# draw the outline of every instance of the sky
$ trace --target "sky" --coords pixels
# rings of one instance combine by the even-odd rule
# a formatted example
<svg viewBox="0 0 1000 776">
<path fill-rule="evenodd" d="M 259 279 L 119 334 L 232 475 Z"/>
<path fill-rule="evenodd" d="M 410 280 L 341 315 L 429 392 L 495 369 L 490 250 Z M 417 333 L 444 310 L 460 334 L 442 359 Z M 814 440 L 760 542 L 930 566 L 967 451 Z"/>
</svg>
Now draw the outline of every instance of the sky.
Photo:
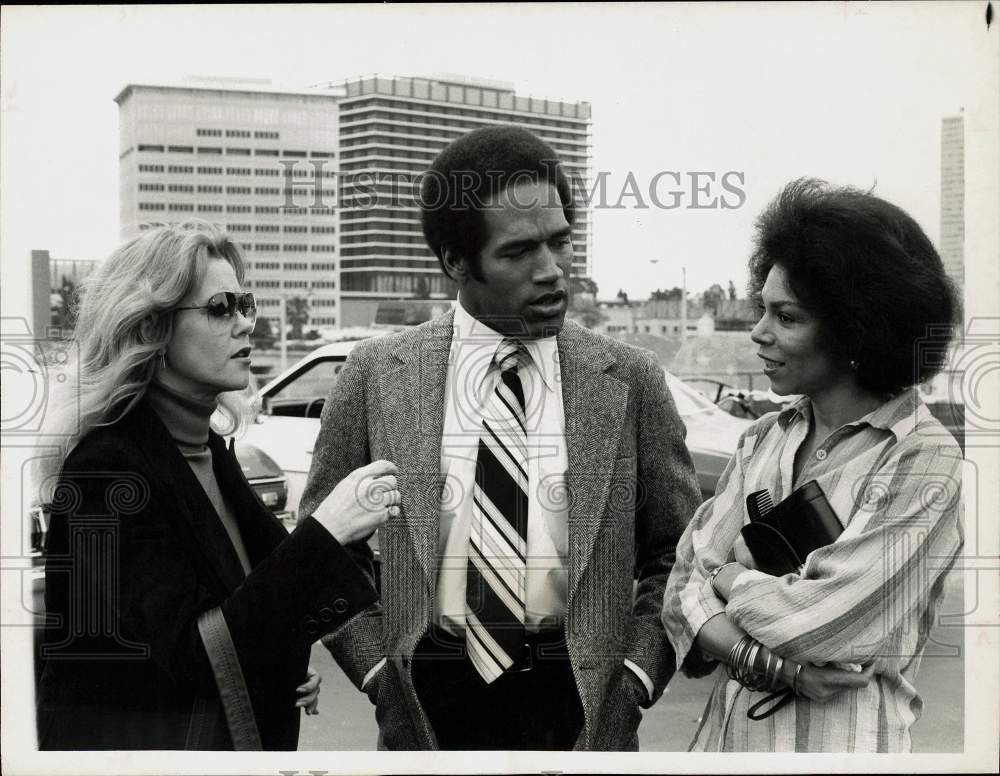
<svg viewBox="0 0 1000 776">
<path fill-rule="evenodd" d="M 996 143 L 997 26 L 988 32 L 983 21 L 984 2 L 889 4 L 594 5 L 490 6 L 263 6 L 5 7 L 0 31 L 2 195 L 0 211 L 0 290 L 7 310 L 26 305 L 29 250 L 44 247 L 58 258 L 103 258 L 119 242 L 116 92 L 128 82 L 177 82 L 190 75 L 265 78 L 278 85 L 299 88 L 368 73 L 415 75 L 457 73 L 512 82 L 519 93 L 589 101 L 593 108 L 593 171 L 607 173 L 607 206 L 594 209 L 592 275 L 605 299 L 622 287 L 635 300 L 655 289 L 681 285 L 683 267 L 691 293 L 731 280 L 742 290 L 756 215 L 787 181 L 806 175 L 874 190 L 912 213 L 934 242 L 938 240 L 941 118 L 965 110 L 967 166 L 996 162 L 995 148 L 978 153 L 976 143 Z M 692 173 L 712 173 L 716 180 L 704 194 L 692 195 Z M 675 208 L 657 207 L 648 194 L 654 180 L 660 204 L 681 203 Z M 694 208 L 720 198 L 739 207 Z M 633 178 L 641 197 L 620 195 Z M 720 188 L 725 174 L 741 197 Z"/>
</svg>

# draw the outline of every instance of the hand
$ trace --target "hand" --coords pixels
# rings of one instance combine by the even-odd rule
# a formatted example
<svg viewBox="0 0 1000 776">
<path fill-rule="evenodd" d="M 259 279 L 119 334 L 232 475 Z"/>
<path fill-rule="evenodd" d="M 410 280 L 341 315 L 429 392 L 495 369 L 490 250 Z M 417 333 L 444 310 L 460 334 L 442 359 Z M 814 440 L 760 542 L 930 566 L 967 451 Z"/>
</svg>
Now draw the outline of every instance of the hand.
<svg viewBox="0 0 1000 776">
<path fill-rule="evenodd" d="M 846 690 L 866 686 L 873 678 L 875 666 L 873 662 L 859 672 L 841 669 L 830 666 L 816 666 L 804 663 L 795 686 L 798 694 L 817 702 L 824 703 Z M 793 681 L 789 679 L 788 683 L 790 687 Z"/>
<path fill-rule="evenodd" d="M 307 670 L 307 677 L 306 682 L 296 688 L 296 692 L 300 696 L 296 702 L 296 707 L 304 707 L 306 715 L 313 715 L 318 714 L 318 699 L 322 678 L 310 665 Z"/>
<path fill-rule="evenodd" d="M 715 577 L 713 581 L 713 586 L 719 597 L 728 602 L 731 595 L 731 588 L 737 576 L 748 569 L 739 562 L 728 562 Z"/>
<path fill-rule="evenodd" d="M 396 466 L 391 461 L 379 460 L 357 469 L 342 480 L 312 514 L 333 536 L 340 544 L 347 544 L 367 538 L 391 516 L 399 516 L 400 493 L 397 489 Z"/>
</svg>

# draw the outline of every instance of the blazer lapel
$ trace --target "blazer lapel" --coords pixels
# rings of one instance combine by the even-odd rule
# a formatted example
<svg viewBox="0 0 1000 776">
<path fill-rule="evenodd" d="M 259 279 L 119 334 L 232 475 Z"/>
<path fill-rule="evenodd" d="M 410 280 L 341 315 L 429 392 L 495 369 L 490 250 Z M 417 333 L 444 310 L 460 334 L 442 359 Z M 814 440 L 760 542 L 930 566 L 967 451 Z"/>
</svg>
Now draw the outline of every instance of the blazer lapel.
<svg viewBox="0 0 1000 776">
<path fill-rule="evenodd" d="M 449 313 L 401 340 L 393 355 L 399 366 L 380 376 L 376 389 L 386 431 L 386 444 L 399 471 L 398 481 L 401 498 L 401 510 L 417 556 L 428 580 L 432 582 L 436 577 L 440 498 L 440 465 L 444 410 L 445 389 L 453 328 L 454 313 Z"/>
<path fill-rule="evenodd" d="M 592 555 L 596 538 L 607 504 L 613 467 L 625 419 L 628 397 L 628 386 L 607 372 L 616 364 L 614 357 L 598 338 L 567 321 L 557 340 L 560 360 L 568 466 L 567 485 L 572 496 L 569 514 L 569 566 L 568 593 L 570 601 Z"/>
<path fill-rule="evenodd" d="M 225 495 L 234 513 L 251 566 L 255 566 L 268 555 L 288 534 L 285 528 L 265 505 L 260 501 L 247 480 L 235 452 L 227 448 L 223 439 L 212 431 L 208 444 L 212 450 L 214 470 L 221 490 Z"/>
<path fill-rule="evenodd" d="M 158 415 L 149 405 L 142 401 L 133 413 L 146 438 L 146 449 L 154 471 L 166 482 L 172 484 L 179 516 L 190 530 L 194 539 L 195 550 L 203 555 L 206 561 L 206 566 L 226 593 L 230 593 L 243 582 L 245 576 L 234 547 L 211 501 Z"/>
</svg>

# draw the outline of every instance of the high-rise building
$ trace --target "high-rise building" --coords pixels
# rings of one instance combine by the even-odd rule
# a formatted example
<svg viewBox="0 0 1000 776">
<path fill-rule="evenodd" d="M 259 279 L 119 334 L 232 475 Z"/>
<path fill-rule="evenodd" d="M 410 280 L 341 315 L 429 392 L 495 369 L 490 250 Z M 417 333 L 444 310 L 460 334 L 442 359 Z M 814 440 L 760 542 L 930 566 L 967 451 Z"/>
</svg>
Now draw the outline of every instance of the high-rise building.
<svg viewBox="0 0 1000 776">
<path fill-rule="evenodd" d="M 179 85 L 128 85 L 115 97 L 120 109 L 121 225 L 126 235 L 151 222 L 178 222 L 194 216 L 221 224 L 239 241 L 248 261 L 248 288 L 256 293 L 261 316 L 278 321 L 281 299 L 303 298 L 308 302 L 310 326 L 365 326 L 373 322 L 378 301 L 410 298 L 453 298 L 455 289 L 424 242 L 413 192 L 435 156 L 452 140 L 477 127 L 512 123 L 531 129 L 554 148 L 578 190 L 589 191 L 591 146 L 589 103 L 521 96 L 509 84 L 451 76 L 420 78 L 372 76 L 305 90 L 284 90 L 260 81 L 205 79 Z M 580 209 L 574 226 L 575 274 L 590 276 L 591 236 L 589 211 Z"/>
<path fill-rule="evenodd" d="M 442 274 L 436 256 L 427 248 L 422 235 L 417 204 L 414 200 L 421 173 L 450 141 L 478 127 L 500 124 L 515 124 L 528 128 L 553 147 L 576 186 L 590 185 L 591 111 L 589 103 L 554 100 L 517 95 L 510 84 L 455 76 L 441 76 L 434 79 L 372 76 L 345 81 L 340 102 L 341 246 L 340 267 L 343 324 L 362 325 L 371 321 L 379 299 L 413 297 L 454 297 L 454 285 Z M 574 225 L 574 273 L 586 276 L 590 275 L 591 237 L 589 212 L 581 208 Z"/>
<path fill-rule="evenodd" d="M 941 147 L 940 252 L 945 269 L 960 290 L 964 289 L 964 236 L 965 232 L 964 211 L 965 194 L 964 173 L 964 118 L 960 116 L 942 118 Z"/>
<path fill-rule="evenodd" d="M 338 102 L 328 93 L 277 89 L 261 82 L 216 79 L 179 85 L 128 85 L 115 97 L 120 115 L 120 217 L 123 237 L 151 223 L 180 222 L 194 217 L 222 225 L 242 247 L 248 264 L 247 288 L 256 294 L 260 315 L 278 321 L 282 295 L 287 299 L 302 298 L 308 302 L 310 326 L 338 326 L 337 214 L 335 196 Z"/>
</svg>

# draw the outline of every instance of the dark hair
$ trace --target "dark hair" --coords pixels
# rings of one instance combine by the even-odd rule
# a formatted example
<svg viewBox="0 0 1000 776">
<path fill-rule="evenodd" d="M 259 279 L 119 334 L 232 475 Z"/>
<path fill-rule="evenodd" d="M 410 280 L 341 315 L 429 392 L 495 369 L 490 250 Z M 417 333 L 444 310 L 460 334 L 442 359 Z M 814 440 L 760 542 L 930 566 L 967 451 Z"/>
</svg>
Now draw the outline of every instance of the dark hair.
<svg viewBox="0 0 1000 776">
<path fill-rule="evenodd" d="M 534 134 L 511 124 L 477 129 L 454 140 L 435 159 L 421 182 L 420 201 L 422 230 L 428 245 L 438 258 L 444 271 L 444 248 L 449 247 L 470 261 L 472 275 L 478 278 L 480 253 L 486 240 L 483 212 L 507 187 L 525 182 L 548 182 L 556 188 L 566 221 L 573 224 L 575 211 L 570 183 L 554 150 Z"/>
<path fill-rule="evenodd" d="M 946 274 L 939 255 L 919 225 L 898 207 L 869 193 L 848 187 L 833 187 L 821 180 L 802 178 L 788 184 L 757 219 L 755 247 L 749 263 L 749 293 L 757 300 L 771 267 L 777 264 L 784 270 L 790 290 L 819 320 L 823 350 L 847 366 L 853 360 L 861 387 L 882 394 L 893 394 L 932 377 L 942 370 L 953 327 L 960 317 L 960 304 L 953 284 Z"/>
</svg>

